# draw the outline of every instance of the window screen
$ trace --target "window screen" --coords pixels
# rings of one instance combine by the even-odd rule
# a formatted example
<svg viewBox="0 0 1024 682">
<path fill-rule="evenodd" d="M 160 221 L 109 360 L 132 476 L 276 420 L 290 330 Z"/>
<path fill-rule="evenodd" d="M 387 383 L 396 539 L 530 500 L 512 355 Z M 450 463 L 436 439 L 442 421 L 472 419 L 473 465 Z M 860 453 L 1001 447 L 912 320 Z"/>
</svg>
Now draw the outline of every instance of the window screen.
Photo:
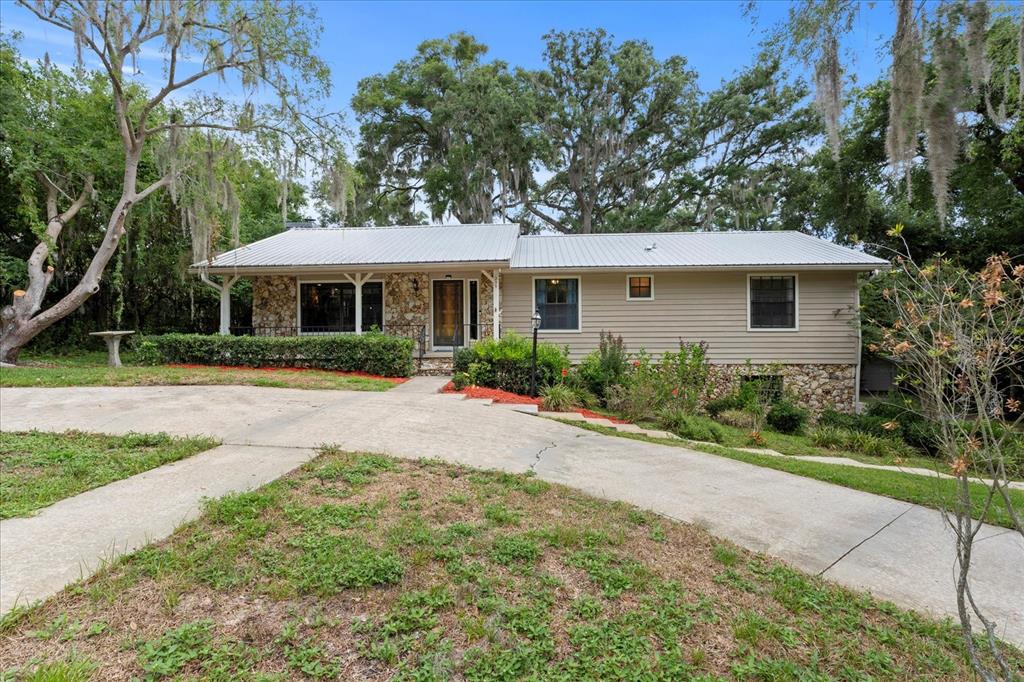
<svg viewBox="0 0 1024 682">
<path fill-rule="evenodd" d="M 796 284 L 794 276 L 750 276 L 750 327 L 757 329 L 793 329 L 796 325 Z"/>
</svg>

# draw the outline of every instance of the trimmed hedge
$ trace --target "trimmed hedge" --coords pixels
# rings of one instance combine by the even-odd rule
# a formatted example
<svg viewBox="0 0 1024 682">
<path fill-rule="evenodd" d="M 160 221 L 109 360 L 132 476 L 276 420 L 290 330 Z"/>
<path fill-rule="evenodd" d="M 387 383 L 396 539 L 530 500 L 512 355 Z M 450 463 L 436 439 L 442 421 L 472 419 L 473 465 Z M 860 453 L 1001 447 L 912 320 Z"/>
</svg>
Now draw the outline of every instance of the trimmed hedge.
<svg viewBox="0 0 1024 682">
<path fill-rule="evenodd" d="M 145 364 L 162 364 L 171 363 L 260 367 L 297 367 L 364 372 L 377 375 L 403 377 L 411 375 L 414 371 L 413 356 L 414 342 L 411 338 L 396 337 L 383 334 L 303 336 L 282 337 L 185 334 L 170 334 L 141 337 L 136 346 L 139 360 Z"/>
</svg>

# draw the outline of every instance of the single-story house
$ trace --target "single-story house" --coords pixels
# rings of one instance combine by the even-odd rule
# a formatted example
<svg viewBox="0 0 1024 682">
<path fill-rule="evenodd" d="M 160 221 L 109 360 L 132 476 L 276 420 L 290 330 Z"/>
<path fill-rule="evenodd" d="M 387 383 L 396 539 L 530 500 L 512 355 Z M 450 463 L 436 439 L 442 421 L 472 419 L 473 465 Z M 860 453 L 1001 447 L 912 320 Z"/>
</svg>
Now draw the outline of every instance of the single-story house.
<svg viewBox="0 0 1024 682">
<path fill-rule="evenodd" d="M 454 348 L 511 331 L 531 335 L 534 313 L 539 314 L 539 338 L 568 347 L 573 362 L 597 348 L 602 330 L 622 336 L 631 352 L 643 348 L 654 354 L 677 349 L 680 340 L 707 342 L 712 363 L 735 366 L 783 363 L 785 383 L 810 406 L 852 409 L 859 377 L 858 274 L 889 266 L 884 260 L 798 232 L 713 232 L 559 235 L 522 235 L 516 224 L 488 224 L 360 228 L 297 227 L 194 265 L 195 270 L 222 276 L 228 283 L 245 276 L 253 282 L 252 334 L 361 333 L 372 328 L 421 340 L 422 368 L 444 369 Z"/>
</svg>

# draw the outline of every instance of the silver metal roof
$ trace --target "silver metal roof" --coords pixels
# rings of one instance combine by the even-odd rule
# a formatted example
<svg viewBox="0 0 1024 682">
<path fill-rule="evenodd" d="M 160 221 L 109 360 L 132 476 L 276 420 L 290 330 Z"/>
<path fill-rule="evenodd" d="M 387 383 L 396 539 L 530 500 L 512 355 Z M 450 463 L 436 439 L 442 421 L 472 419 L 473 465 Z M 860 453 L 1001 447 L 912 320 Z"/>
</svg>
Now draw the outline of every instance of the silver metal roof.
<svg viewBox="0 0 1024 682">
<path fill-rule="evenodd" d="M 362 267 L 392 265 L 407 268 L 417 264 L 484 263 L 524 270 L 614 268 L 839 267 L 868 270 L 888 266 L 888 261 L 794 231 L 654 233 L 520 236 L 518 224 L 479 225 L 404 226 L 371 228 L 295 228 L 225 253 L 193 267 L 219 272 L 309 268 L 314 270 L 342 266 Z"/>
<path fill-rule="evenodd" d="M 391 264 L 470 263 L 489 263 L 508 264 L 520 232 L 517 224 L 489 224 L 482 225 L 406 226 L 370 228 L 308 228 L 292 229 L 217 256 L 206 264 L 198 263 L 194 267 L 206 266 L 213 270 L 240 268 L 273 268 L 331 266 L 358 266 Z"/>
<path fill-rule="evenodd" d="M 869 269 L 889 266 L 885 260 L 808 235 L 793 231 L 747 232 L 728 232 L 646 233 L 537 236 L 524 236 L 519 238 L 511 264 L 512 269 L 613 268 L 707 268 L 753 266 L 759 267 L 842 266 Z"/>
</svg>

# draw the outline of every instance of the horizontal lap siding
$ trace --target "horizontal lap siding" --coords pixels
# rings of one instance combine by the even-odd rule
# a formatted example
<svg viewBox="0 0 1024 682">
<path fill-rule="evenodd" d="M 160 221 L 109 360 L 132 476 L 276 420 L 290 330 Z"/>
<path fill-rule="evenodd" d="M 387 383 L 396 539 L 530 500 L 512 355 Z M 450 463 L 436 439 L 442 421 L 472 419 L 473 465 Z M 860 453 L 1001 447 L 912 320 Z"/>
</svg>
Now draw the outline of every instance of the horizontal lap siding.
<svg viewBox="0 0 1024 682">
<path fill-rule="evenodd" d="M 719 363 L 770 362 L 809 364 L 851 364 L 857 361 L 858 348 L 855 324 L 856 274 L 844 272 L 799 273 L 799 332 L 747 332 L 747 272 L 654 272 L 654 301 L 626 301 L 626 273 L 561 273 L 559 277 L 580 277 L 582 332 L 539 332 L 542 339 L 569 346 L 573 360 L 577 360 L 598 346 L 599 333 L 603 330 L 622 335 L 631 352 L 643 347 L 654 354 L 677 348 L 679 339 L 708 342 L 712 360 Z M 503 279 L 502 315 L 503 329 L 529 335 L 533 295 L 532 274 L 506 274 Z"/>
</svg>

